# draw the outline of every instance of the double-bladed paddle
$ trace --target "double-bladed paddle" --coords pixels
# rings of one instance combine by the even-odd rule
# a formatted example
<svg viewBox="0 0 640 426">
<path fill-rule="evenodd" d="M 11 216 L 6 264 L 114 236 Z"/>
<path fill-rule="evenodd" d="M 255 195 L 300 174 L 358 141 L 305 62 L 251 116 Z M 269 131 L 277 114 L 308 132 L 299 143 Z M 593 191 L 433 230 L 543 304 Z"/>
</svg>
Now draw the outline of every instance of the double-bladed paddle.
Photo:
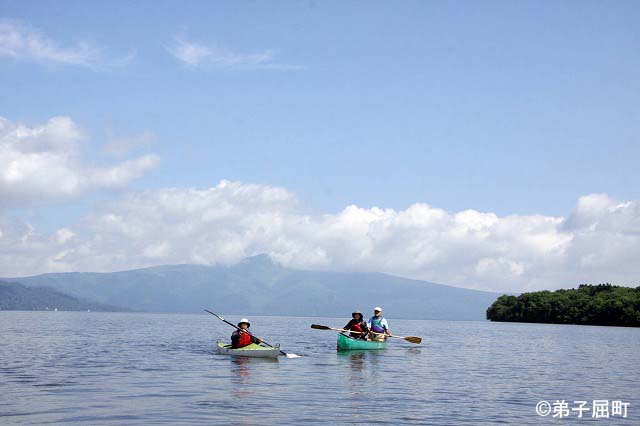
<svg viewBox="0 0 640 426">
<path fill-rule="evenodd" d="M 244 330 L 240 328 L 234 324 L 228 321 L 222 317 L 206 309 L 204 311 L 216 317 L 222 321 L 240 331 L 244 332 L 257 339 L 262 343 L 263 343 L 269 347 L 273 348 L 275 347 L 271 345 L 263 340 L 259 338 L 258 338 L 246 330 Z M 280 353 L 281 353 L 288 358 L 295 358 L 301 356 L 296 354 L 291 353 L 287 353 L 283 351 L 278 348 Z"/>
<path fill-rule="evenodd" d="M 315 329 L 324 330 L 330 330 L 342 332 L 348 332 L 356 334 L 363 334 L 362 332 L 358 332 L 342 329 L 329 327 L 324 325 L 312 324 L 311 328 Z M 417 344 L 421 344 L 422 339 L 421 337 L 411 336 L 406 337 L 393 335 L 387 335 L 390 337 L 403 339 L 411 343 Z M 376 334 L 382 334 L 380 333 L 370 332 Z"/>
</svg>

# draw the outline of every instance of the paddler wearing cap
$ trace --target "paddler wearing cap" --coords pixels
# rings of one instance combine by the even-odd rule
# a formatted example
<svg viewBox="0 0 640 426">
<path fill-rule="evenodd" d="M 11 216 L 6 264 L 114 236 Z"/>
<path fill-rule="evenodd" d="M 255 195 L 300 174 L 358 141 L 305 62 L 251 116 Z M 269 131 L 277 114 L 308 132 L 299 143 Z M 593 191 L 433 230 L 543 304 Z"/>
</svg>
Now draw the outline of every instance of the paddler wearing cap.
<svg viewBox="0 0 640 426">
<path fill-rule="evenodd" d="M 241 348 L 247 346 L 252 343 L 258 344 L 262 341 L 254 337 L 249 334 L 246 330 L 250 327 L 250 323 L 248 319 L 242 318 L 237 325 L 240 330 L 234 331 L 231 336 L 231 340 L 232 348 L 235 349 Z"/>
<path fill-rule="evenodd" d="M 364 320 L 362 312 L 357 310 L 352 313 L 352 318 L 343 329 L 348 330 L 355 333 L 350 333 L 350 336 L 357 339 L 366 339 L 366 336 L 369 331 L 367 324 Z"/>
<path fill-rule="evenodd" d="M 382 316 L 382 307 L 374 307 L 374 314 L 367 323 L 367 325 L 370 331 L 370 340 L 385 341 L 385 335 L 390 335 L 391 333 L 389 329 L 388 323 L 386 319 Z"/>
</svg>

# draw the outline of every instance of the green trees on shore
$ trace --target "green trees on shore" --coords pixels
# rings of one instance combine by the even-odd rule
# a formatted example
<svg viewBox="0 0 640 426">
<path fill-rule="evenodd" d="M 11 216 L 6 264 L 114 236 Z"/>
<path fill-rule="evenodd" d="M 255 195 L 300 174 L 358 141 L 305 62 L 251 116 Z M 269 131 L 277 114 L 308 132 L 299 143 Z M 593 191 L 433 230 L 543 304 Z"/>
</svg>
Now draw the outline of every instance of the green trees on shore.
<svg viewBox="0 0 640 426">
<path fill-rule="evenodd" d="M 502 295 L 487 309 L 486 314 L 487 319 L 492 321 L 549 323 L 640 327 L 640 287 L 635 288 L 615 286 L 607 283 L 596 285 L 580 285 L 578 289 L 564 289 L 553 291 L 544 291 L 525 293 L 518 296 Z"/>
</svg>

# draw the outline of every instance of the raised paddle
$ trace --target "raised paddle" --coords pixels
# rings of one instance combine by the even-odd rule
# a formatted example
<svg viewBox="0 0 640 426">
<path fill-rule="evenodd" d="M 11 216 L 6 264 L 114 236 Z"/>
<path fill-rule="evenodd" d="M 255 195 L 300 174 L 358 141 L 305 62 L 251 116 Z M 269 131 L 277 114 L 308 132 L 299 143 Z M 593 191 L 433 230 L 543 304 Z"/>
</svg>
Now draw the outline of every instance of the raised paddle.
<svg viewBox="0 0 640 426">
<path fill-rule="evenodd" d="M 324 330 L 330 330 L 342 332 L 348 332 L 356 334 L 362 334 L 362 332 L 349 331 L 349 330 L 334 328 L 322 325 L 312 324 L 311 328 L 315 329 Z M 420 344 L 422 340 L 422 338 L 414 336 L 407 336 L 407 337 L 392 335 L 387 335 L 390 337 L 403 339 L 411 343 Z M 382 334 L 380 333 L 370 332 L 376 334 Z"/>
<path fill-rule="evenodd" d="M 239 328 L 239 327 L 228 321 L 222 317 L 206 309 L 204 311 L 216 317 L 227 324 L 235 328 L 240 331 L 244 332 L 257 339 L 262 343 L 272 348 L 274 348 L 273 346 L 263 340 L 256 337 L 246 330 L 243 330 Z M 300 355 L 295 354 L 291 353 L 287 353 L 279 349 L 280 354 L 281 353 L 288 358 L 296 358 L 300 356 Z"/>
</svg>

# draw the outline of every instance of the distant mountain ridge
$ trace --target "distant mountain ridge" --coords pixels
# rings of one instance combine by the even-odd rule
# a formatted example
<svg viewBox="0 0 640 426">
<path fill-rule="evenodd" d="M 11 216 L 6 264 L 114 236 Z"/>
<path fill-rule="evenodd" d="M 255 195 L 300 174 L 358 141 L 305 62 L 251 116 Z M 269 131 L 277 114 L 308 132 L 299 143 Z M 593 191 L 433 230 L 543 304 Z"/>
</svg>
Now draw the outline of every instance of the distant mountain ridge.
<svg viewBox="0 0 640 426">
<path fill-rule="evenodd" d="M 46 287 L 29 287 L 19 283 L 0 281 L 0 310 L 48 310 L 81 311 L 87 310 L 98 311 L 124 311 L 129 310 L 113 306 L 96 303 L 65 294 L 59 291 Z"/>
<path fill-rule="evenodd" d="M 389 318 L 484 320 L 486 309 L 500 294 L 466 289 L 376 273 L 326 272 L 289 269 L 275 263 L 267 255 L 258 255 L 234 265 L 168 265 L 110 273 L 53 273 L 10 279 L 31 286 L 48 286 L 72 295 L 108 304 L 121 306 L 136 310 L 160 312 L 199 312 L 208 307 L 224 312 L 251 315 L 348 316 L 352 310 L 359 309 L 367 313 L 376 305 L 381 305 Z"/>
</svg>

